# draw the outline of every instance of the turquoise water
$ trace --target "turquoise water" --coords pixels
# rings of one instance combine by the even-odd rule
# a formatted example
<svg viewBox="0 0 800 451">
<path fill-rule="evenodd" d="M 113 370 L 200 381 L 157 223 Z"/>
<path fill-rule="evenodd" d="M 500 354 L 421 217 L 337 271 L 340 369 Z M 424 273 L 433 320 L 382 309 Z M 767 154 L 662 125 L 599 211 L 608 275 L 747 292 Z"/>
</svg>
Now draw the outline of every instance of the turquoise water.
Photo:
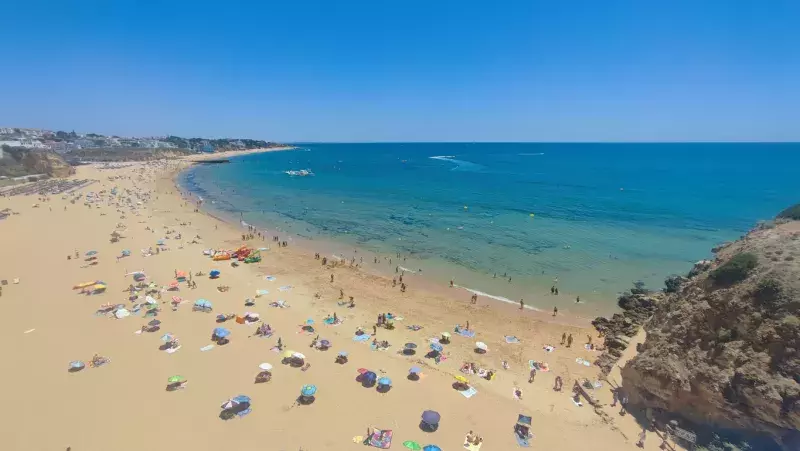
<svg viewBox="0 0 800 451">
<path fill-rule="evenodd" d="M 449 280 L 473 289 L 549 309 L 554 305 L 572 303 L 579 294 L 587 309 L 609 310 L 616 295 L 638 280 L 659 288 L 667 275 L 686 272 L 696 260 L 708 257 L 713 245 L 739 237 L 759 220 L 772 218 L 779 210 L 800 200 L 800 179 L 795 175 L 800 164 L 800 144 L 448 144 L 300 144 L 301 150 L 250 155 L 234 159 L 230 165 L 199 165 L 182 175 L 181 185 L 205 198 L 209 207 L 266 228 L 275 227 L 309 239 L 338 242 L 393 258 L 392 273 L 397 265 L 396 252 L 410 256 L 398 264 L 436 279 Z M 311 169 L 315 176 L 293 178 L 282 171 Z M 550 288 L 556 278 L 562 296 L 550 297 Z M 506 272 L 513 282 L 501 278 Z"/>
</svg>

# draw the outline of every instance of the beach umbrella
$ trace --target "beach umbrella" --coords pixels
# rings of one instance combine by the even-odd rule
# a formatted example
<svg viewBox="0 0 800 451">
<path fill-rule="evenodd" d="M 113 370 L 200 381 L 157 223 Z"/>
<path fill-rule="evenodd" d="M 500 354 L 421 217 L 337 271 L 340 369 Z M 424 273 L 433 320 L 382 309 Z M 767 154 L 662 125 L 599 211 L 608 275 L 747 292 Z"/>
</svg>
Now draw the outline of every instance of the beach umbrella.
<svg viewBox="0 0 800 451">
<path fill-rule="evenodd" d="M 436 445 L 435 445 L 430 444 L 423 447 L 422 451 L 442 451 L 441 448 Z"/>
<path fill-rule="evenodd" d="M 517 424 L 530 427 L 532 424 L 532 418 L 531 416 L 527 416 L 520 414 L 518 414 L 518 420 Z"/>
<path fill-rule="evenodd" d="M 441 335 L 442 337 L 449 338 L 451 337 L 451 334 L 448 332 L 442 332 Z"/>
<path fill-rule="evenodd" d="M 295 358 L 302 360 L 303 360 L 306 358 L 304 354 L 296 352 L 292 354 L 292 357 Z"/>
<path fill-rule="evenodd" d="M 213 333 L 216 337 L 223 338 L 224 338 L 230 335 L 231 333 L 228 329 L 220 327 L 213 329 Z"/>
<path fill-rule="evenodd" d="M 408 449 L 413 451 L 417 451 L 422 450 L 422 446 L 418 443 L 413 441 L 407 441 L 403 443 L 403 446 Z"/>
<path fill-rule="evenodd" d="M 198 307 L 205 308 L 211 308 L 212 306 L 211 302 L 204 299 L 200 299 L 196 301 L 195 301 L 194 305 Z"/>
<path fill-rule="evenodd" d="M 256 290 L 256 297 L 264 296 L 270 293 L 269 292 L 268 290 L 267 290 L 260 289 Z"/>
<path fill-rule="evenodd" d="M 273 366 L 271 364 L 267 363 L 261 363 L 258 368 L 264 371 L 268 371 L 272 370 Z"/>
<path fill-rule="evenodd" d="M 129 256 L 131 255 L 131 251 L 126 249 L 124 250 L 122 250 L 122 256 Z"/>
<path fill-rule="evenodd" d="M 331 342 L 330 341 L 326 339 L 321 339 L 319 343 L 322 347 L 329 347 L 331 346 Z"/>
<path fill-rule="evenodd" d="M 295 351 L 289 350 L 286 351 L 285 350 L 282 356 L 284 357 L 282 358 L 292 358 L 295 353 Z"/>
<path fill-rule="evenodd" d="M 107 285 L 99 283 L 97 284 L 96 284 L 91 287 L 92 291 L 102 291 L 107 289 Z"/>
<path fill-rule="evenodd" d="M 178 383 L 183 382 L 186 380 L 183 376 L 177 375 L 175 375 L 168 378 L 168 383 Z"/>
<path fill-rule="evenodd" d="M 467 384 L 469 383 L 469 380 L 465 377 L 461 375 L 455 375 L 454 378 L 458 381 Z"/>
<path fill-rule="evenodd" d="M 114 314 L 117 319 L 121 319 L 130 316 L 131 312 L 126 309 L 122 309 L 116 310 Z"/>
<path fill-rule="evenodd" d="M 158 301 L 156 300 L 152 297 L 148 295 L 147 297 L 146 295 L 145 302 L 147 304 L 158 304 Z"/>
<path fill-rule="evenodd" d="M 441 418 L 440 414 L 435 411 L 427 410 L 422 413 L 421 419 L 426 423 L 431 424 L 438 424 Z"/>
<path fill-rule="evenodd" d="M 163 239 L 159 239 L 158 241 L 157 239 L 157 245 L 164 245 L 164 241 Z"/>
<path fill-rule="evenodd" d="M 98 255 L 98 251 L 94 250 L 89 250 L 91 251 L 86 252 L 86 254 L 85 254 L 87 257 L 96 255 L 97 253 Z"/>
<path fill-rule="evenodd" d="M 414 366 L 408 371 L 411 373 L 418 374 L 421 372 L 421 368 L 416 366 Z"/>
<path fill-rule="evenodd" d="M 317 391 L 317 387 L 314 385 L 304 385 L 301 390 L 301 395 L 304 396 L 309 397 L 314 395 Z"/>
<path fill-rule="evenodd" d="M 241 404 L 244 403 L 250 403 L 252 399 L 248 396 L 244 395 L 239 395 L 231 399 L 234 401 Z"/>
<path fill-rule="evenodd" d="M 248 312 L 243 315 L 246 317 L 248 317 L 252 319 L 258 319 L 260 318 L 260 314 L 256 313 Z"/>
<path fill-rule="evenodd" d="M 169 283 L 170 288 L 177 288 L 179 286 L 179 282 L 176 280 L 174 280 Z"/>
<path fill-rule="evenodd" d="M 437 343 L 431 343 L 430 345 L 430 349 L 437 352 L 441 352 L 443 351 L 443 347 L 441 344 Z"/>
<path fill-rule="evenodd" d="M 161 338 L 161 341 L 166 342 L 167 342 L 171 341 L 175 339 L 175 336 L 171 333 L 166 333 L 168 334 L 164 334 Z"/>
<path fill-rule="evenodd" d="M 159 320 L 155 320 L 155 319 L 148 322 L 149 327 L 150 326 L 157 326 L 161 324 L 161 321 Z"/>
<path fill-rule="evenodd" d="M 172 302 L 177 304 L 178 303 L 182 302 L 182 298 L 181 298 L 178 296 L 172 296 Z"/>
<path fill-rule="evenodd" d="M 176 274 L 176 278 L 184 278 L 186 277 L 186 273 L 183 271 L 178 271 Z"/>
<path fill-rule="evenodd" d="M 403 346 L 407 349 L 416 349 L 417 347 L 418 346 L 414 343 L 407 343 Z"/>
<path fill-rule="evenodd" d="M 357 371 L 358 373 L 363 375 L 364 374 L 368 372 L 369 372 L 369 370 L 364 368 L 359 368 Z"/>
<path fill-rule="evenodd" d="M 381 385 L 390 386 L 392 382 L 390 378 L 384 376 L 379 379 L 378 380 L 378 384 Z"/>
<path fill-rule="evenodd" d="M 86 282 L 78 284 L 74 286 L 73 285 L 73 289 L 81 289 L 86 288 L 90 286 L 94 285 L 98 282 L 96 281 L 92 281 L 90 282 Z"/>
<path fill-rule="evenodd" d="M 314 324 L 314 320 L 309 318 L 309 319 L 306 320 L 306 325 L 312 325 Z"/>
<path fill-rule="evenodd" d="M 346 357 L 349 355 L 347 351 L 342 351 L 338 353 L 339 356 Z"/>
<path fill-rule="evenodd" d="M 156 310 L 159 308 L 157 304 L 148 304 L 146 307 L 147 310 L 149 311 Z"/>
<path fill-rule="evenodd" d="M 484 351 L 488 351 L 488 346 L 483 342 L 476 342 L 476 348 Z"/>
<path fill-rule="evenodd" d="M 221 274 L 219 270 L 213 270 L 208 274 L 212 277 L 217 277 Z"/>
<path fill-rule="evenodd" d="M 84 368 L 85 367 L 85 363 L 81 361 L 71 361 L 69 364 L 69 368 L 72 370 L 79 370 Z"/>
</svg>

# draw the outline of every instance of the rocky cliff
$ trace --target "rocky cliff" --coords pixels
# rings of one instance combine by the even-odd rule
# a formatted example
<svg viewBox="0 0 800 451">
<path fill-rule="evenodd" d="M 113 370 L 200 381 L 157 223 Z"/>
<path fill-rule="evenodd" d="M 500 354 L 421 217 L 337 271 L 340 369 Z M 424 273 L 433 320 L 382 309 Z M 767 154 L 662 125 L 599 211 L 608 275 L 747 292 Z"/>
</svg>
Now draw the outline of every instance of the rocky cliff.
<svg viewBox="0 0 800 451">
<path fill-rule="evenodd" d="M 800 287 L 800 221 L 784 218 L 776 225 L 758 227 L 739 240 L 714 249 L 716 259 L 698 263 L 686 278 L 673 278 L 667 285 L 670 292 L 652 306 L 652 317 L 644 324 L 648 335 L 638 354 L 622 370 L 623 382 L 631 403 L 676 413 L 696 423 L 743 430 L 764 432 L 774 437 L 785 449 L 800 450 Z"/>
<path fill-rule="evenodd" d="M 0 175 L 15 177 L 26 175 L 39 174 L 45 174 L 55 177 L 65 177 L 75 172 L 74 169 L 59 155 L 55 153 L 23 148 L 14 148 L 4 147 L 4 157 L 0 162 Z"/>
</svg>

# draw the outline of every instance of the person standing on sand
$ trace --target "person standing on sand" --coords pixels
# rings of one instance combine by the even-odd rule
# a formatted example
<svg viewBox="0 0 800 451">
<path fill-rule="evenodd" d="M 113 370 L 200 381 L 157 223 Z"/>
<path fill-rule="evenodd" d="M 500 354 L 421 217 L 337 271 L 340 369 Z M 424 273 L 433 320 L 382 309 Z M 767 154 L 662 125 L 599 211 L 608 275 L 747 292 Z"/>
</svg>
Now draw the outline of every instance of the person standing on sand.
<svg viewBox="0 0 800 451">
<path fill-rule="evenodd" d="M 554 306 L 553 313 L 553 317 L 556 317 L 558 313 L 558 309 L 557 306 Z"/>
<path fill-rule="evenodd" d="M 561 341 L 561 345 L 564 345 L 567 337 L 567 335 L 566 333 L 562 333 Z"/>
<path fill-rule="evenodd" d="M 334 274 L 331 274 L 330 281 L 332 284 L 334 281 Z"/>
<path fill-rule="evenodd" d="M 580 296 L 577 296 L 576 299 L 576 303 L 580 303 L 581 302 L 580 300 Z"/>
<path fill-rule="evenodd" d="M 572 344 L 573 340 L 573 338 L 572 334 L 569 334 L 567 338 L 567 347 L 570 348 Z"/>
<path fill-rule="evenodd" d="M 536 370 L 535 368 L 531 368 L 529 378 L 528 383 L 532 383 L 535 379 L 536 374 Z"/>
<path fill-rule="evenodd" d="M 522 310 L 524 309 L 524 303 L 523 299 L 520 299 L 520 305 L 519 309 Z"/>
<path fill-rule="evenodd" d="M 644 445 L 646 437 L 646 429 L 643 429 L 639 436 L 639 440 L 636 445 L 637 447 L 644 448 Z"/>
</svg>

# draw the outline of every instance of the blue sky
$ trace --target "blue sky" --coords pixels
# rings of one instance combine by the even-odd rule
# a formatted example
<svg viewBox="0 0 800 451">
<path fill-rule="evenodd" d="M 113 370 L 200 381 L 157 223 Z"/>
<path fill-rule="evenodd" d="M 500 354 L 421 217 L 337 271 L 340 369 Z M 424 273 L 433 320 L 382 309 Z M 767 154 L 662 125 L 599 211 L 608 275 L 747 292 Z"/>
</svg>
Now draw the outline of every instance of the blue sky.
<svg viewBox="0 0 800 451">
<path fill-rule="evenodd" d="M 0 28 L 0 126 L 38 127 L 124 135 L 170 134 L 213 137 L 233 136 L 294 141 L 800 141 L 800 1 L 782 0 L 584 0 L 460 1 L 438 0 L 294 0 L 245 2 L 227 1 L 25 1 L 3 6 L 4 19 Z"/>
</svg>

